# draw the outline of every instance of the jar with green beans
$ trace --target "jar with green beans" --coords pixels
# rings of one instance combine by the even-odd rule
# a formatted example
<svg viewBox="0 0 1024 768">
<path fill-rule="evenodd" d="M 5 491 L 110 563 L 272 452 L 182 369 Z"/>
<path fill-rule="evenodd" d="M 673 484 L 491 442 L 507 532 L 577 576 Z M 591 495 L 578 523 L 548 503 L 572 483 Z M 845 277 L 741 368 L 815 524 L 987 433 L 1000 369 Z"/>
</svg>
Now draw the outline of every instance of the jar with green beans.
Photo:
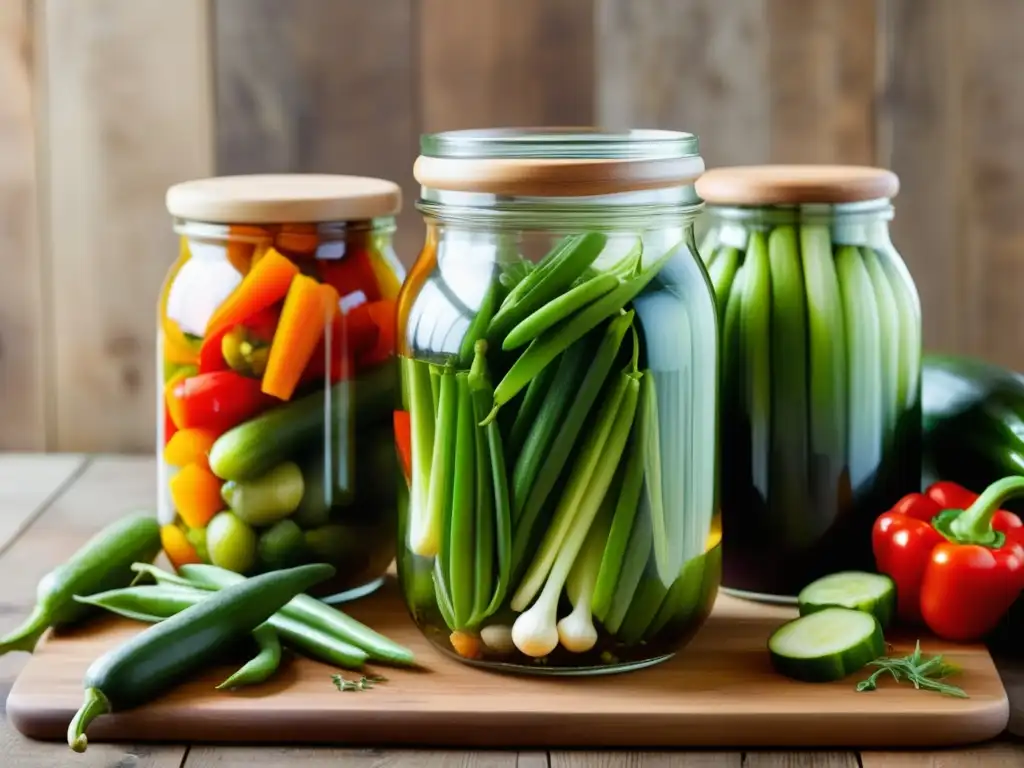
<svg viewBox="0 0 1024 768">
<path fill-rule="evenodd" d="M 423 137 L 415 174 L 423 189 L 418 205 L 426 222 L 427 241 L 398 298 L 398 337 L 403 405 L 394 422 L 406 472 L 400 495 L 398 571 L 410 614 L 434 646 L 469 663 L 516 672 L 573 674 L 628 670 L 668 659 L 694 635 L 710 613 L 721 577 L 717 491 L 718 331 L 713 289 L 698 257 L 692 225 L 702 206 L 692 183 L 704 169 L 695 135 L 663 131 L 606 132 L 553 129 L 453 131 Z"/>
<path fill-rule="evenodd" d="M 714 169 L 703 176 L 695 186 L 707 205 L 708 228 L 699 248 L 716 292 L 722 337 L 722 507 L 724 559 L 723 588 L 737 595 L 776 602 L 793 602 L 803 587 L 823 575 L 848 570 L 874 570 L 870 534 L 876 517 L 905 494 L 920 489 L 920 427 L 921 309 L 913 279 L 889 236 L 899 179 L 882 168 L 821 166 L 762 166 Z"/>
</svg>

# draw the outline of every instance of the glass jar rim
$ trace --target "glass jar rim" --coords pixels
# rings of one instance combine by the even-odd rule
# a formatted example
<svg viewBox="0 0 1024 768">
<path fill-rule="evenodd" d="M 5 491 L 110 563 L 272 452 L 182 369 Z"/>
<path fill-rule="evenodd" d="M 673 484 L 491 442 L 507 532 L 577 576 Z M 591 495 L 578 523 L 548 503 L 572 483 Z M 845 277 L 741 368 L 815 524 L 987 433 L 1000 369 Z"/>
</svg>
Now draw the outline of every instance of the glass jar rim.
<svg viewBox="0 0 1024 768">
<path fill-rule="evenodd" d="M 467 129 L 423 134 L 420 140 L 421 156 L 437 158 L 644 160 L 674 159 L 699 156 L 699 138 L 690 132 L 657 129 L 627 129 L 618 131 L 593 127 L 523 127 L 517 128 Z"/>
</svg>

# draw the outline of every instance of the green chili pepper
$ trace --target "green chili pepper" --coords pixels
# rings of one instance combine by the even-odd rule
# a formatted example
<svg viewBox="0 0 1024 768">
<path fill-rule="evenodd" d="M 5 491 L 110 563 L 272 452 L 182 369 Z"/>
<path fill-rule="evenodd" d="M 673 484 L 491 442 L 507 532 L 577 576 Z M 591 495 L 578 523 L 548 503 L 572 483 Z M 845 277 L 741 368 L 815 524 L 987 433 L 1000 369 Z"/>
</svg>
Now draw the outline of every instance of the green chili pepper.
<svg viewBox="0 0 1024 768">
<path fill-rule="evenodd" d="M 158 622 L 170 617 L 205 599 L 215 592 L 191 586 L 179 586 L 172 582 L 165 585 L 132 587 L 104 592 L 79 600 L 132 620 L 150 623 Z M 298 620 L 278 611 L 265 622 L 288 644 L 307 656 L 342 668 L 359 669 L 368 660 L 368 654 L 362 649 L 308 622 Z"/>
<path fill-rule="evenodd" d="M 259 649 L 257 655 L 219 685 L 217 689 L 228 689 L 256 684 L 263 682 L 271 677 L 276 671 L 280 663 L 281 655 L 281 645 L 277 632 L 267 624 L 261 624 L 253 630 L 252 636 Z"/>
<path fill-rule="evenodd" d="M 325 564 L 313 564 L 259 575 L 217 593 L 158 624 L 152 625 L 120 646 L 100 657 L 87 670 L 83 681 L 85 692 L 83 704 L 69 724 L 67 736 L 69 746 L 76 752 L 85 751 L 87 744 L 86 729 L 93 720 L 104 714 L 136 707 L 156 697 L 250 633 L 298 594 L 335 574 L 335 568 Z"/>
<path fill-rule="evenodd" d="M 103 529 L 84 544 L 68 561 L 51 571 L 41 579 L 37 587 L 37 603 L 31 614 L 23 624 L 0 640 L 0 654 L 15 650 L 32 651 L 41 635 L 49 628 L 70 625 L 84 618 L 92 609 L 75 601 L 75 595 L 87 595 L 129 584 L 133 580 L 132 563 L 141 560 L 151 562 L 161 550 L 159 523 L 149 516 L 132 515 L 121 519 Z"/>
</svg>

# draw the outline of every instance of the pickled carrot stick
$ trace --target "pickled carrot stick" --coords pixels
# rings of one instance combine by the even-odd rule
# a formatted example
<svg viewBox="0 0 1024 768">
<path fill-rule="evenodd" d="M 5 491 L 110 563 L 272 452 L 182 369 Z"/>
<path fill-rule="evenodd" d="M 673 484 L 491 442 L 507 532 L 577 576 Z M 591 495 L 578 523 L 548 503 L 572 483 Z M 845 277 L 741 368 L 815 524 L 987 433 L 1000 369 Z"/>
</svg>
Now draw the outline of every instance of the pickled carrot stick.
<svg viewBox="0 0 1024 768">
<path fill-rule="evenodd" d="M 324 334 L 326 325 L 333 322 L 334 315 L 340 311 L 337 292 L 333 287 L 317 283 L 314 279 L 301 274 L 295 276 L 285 299 L 277 329 L 274 336 L 262 382 L 262 391 L 284 400 L 290 399 L 305 369 Z"/>
<path fill-rule="evenodd" d="M 241 322 L 285 297 L 295 277 L 300 274 L 297 266 L 274 249 L 269 249 L 265 255 L 255 264 L 237 287 L 217 309 L 207 323 L 205 335 L 208 337 L 227 327 Z"/>
</svg>

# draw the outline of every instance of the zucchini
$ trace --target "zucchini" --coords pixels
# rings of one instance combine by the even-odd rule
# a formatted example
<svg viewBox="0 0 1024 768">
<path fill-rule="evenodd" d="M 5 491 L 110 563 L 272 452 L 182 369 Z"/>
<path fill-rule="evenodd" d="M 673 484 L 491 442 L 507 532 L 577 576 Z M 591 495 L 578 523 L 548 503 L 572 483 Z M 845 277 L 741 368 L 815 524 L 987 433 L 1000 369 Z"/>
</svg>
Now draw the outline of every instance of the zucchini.
<svg viewBox="0 0 1024 768">
<path fill-rule="evenodd" d="M 885 643 L 881 626 L 874 616 L 867 612 L 837 607 L 830 607 L 800 617 L 782 625 L 769 638 L 768 645 L 771 661 L 776 670 L 787 677 L 806 682 L 826 682 L 839 680 L 862 668 L 885 653 Z"/>
<path fill-rule="evenodd" d="M 249 480 L 260 476 L 281 462 L 292 457 L 301 450 L 322 442 L 326 431 L 325 410 L 329 401 L 331 423 L 335 425 L 353 425 L 357 427 L 391 418 L 399 397 L 399 385 L 396 364 L 386 363 L 353 380 L 340 382 L 328 390 L 320 390 L 294 401 L 274 408 L 229 430 L 218 438 L 210 451 L 209 462 L 212 473 L 225 480 Z"/>
<path fill-rule="evenodd" d="M 884 629 L 890 622 L 895 610 L 896 602 L 896 590 L 894 581 L 888 576 L 883 574 L 854 571 L 845 571 L 831 574 L 816 580 L 804 588 L 798 595 L 798 605 L 800 614 L 805 615 L 831 607 L 843 607 L 873 614 Z"/>
</svg>

